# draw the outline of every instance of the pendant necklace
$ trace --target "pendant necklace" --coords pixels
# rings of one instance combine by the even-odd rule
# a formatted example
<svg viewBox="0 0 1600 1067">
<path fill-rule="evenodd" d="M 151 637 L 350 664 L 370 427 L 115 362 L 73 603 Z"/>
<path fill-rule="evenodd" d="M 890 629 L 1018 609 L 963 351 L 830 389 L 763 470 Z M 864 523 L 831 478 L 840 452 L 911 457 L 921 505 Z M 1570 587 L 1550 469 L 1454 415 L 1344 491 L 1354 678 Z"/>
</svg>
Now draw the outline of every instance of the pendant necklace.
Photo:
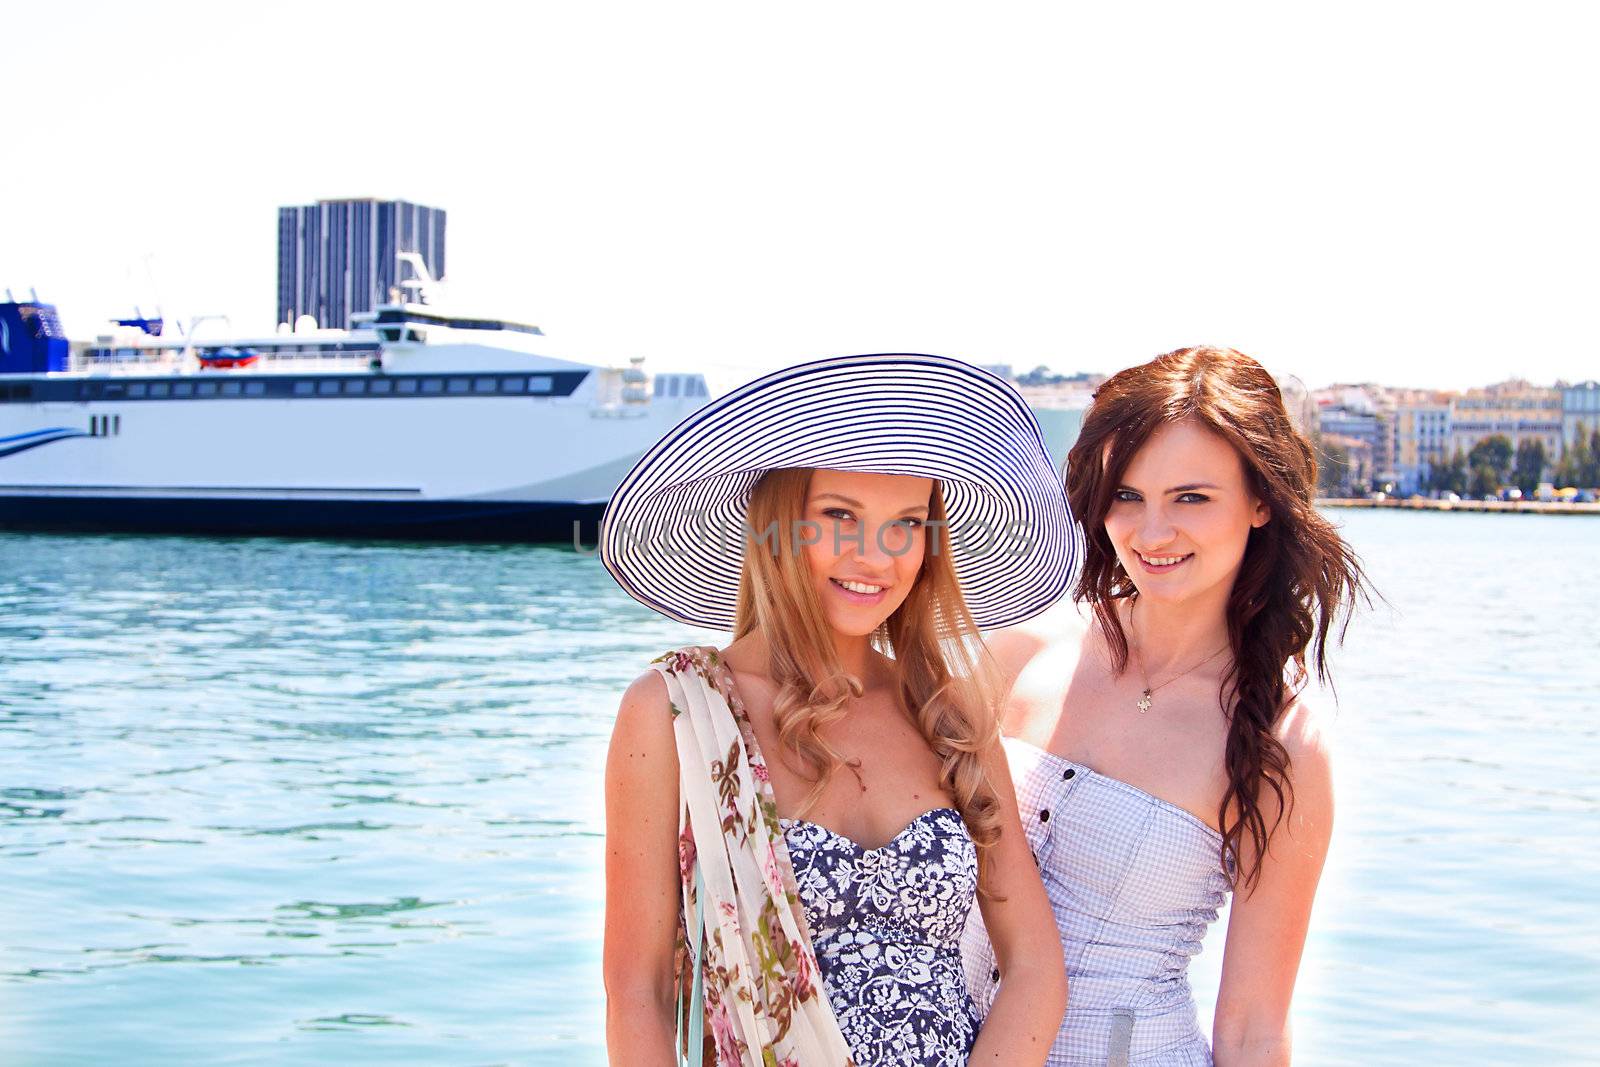
<svg viewBox="0 0 1600 1067">
<path fill-rule="evenodd" d="M 1137 648 L 1132 649 L 1144 683 L 1144 687 L 1136 706 L 1141 714 L 1147 713 L 1153 705 L 1152 694 L 1157 690 L 1185 676 L 1215 659 L 1231 646 L 1225 645 L 1209 656 L 1171 678 L 1155 686 L 1151 686 L 1148 675 L 1143 663 L 1142 655 Z M 1134 609 L 1137 603 L 1136 599 L 1129 609 L 1129 628 L 1132 629 Z"/>
</svg>

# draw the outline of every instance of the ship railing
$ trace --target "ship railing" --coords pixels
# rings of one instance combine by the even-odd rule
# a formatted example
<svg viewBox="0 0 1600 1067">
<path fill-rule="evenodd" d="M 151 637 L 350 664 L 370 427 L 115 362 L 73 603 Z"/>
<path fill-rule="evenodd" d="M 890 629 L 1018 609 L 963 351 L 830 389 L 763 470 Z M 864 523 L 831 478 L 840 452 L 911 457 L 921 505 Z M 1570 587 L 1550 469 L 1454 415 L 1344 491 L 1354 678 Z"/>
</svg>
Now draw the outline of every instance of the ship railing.
<svg viewBox="0 0 1600 1067">
<path fill-rule="evenodd" d="M 184 352 L 179 349 L 93 348 L 71 355 L 68 370 L 86 372 L 114 370 L 129 372 L 181 370 L 185 365 Z M 332 351 L 321 349 L 291 349 L 287 348 L 257 349 L 245 344 L 239 348 L 255 351 L 258 357 L 255 365 L 286 363 L 301 365 L 312 363 L 336 367 L 367 367 L 379 354 L 378 346 Z M 215 351 L 210 345 L 205 351 Z"/>
</svg>

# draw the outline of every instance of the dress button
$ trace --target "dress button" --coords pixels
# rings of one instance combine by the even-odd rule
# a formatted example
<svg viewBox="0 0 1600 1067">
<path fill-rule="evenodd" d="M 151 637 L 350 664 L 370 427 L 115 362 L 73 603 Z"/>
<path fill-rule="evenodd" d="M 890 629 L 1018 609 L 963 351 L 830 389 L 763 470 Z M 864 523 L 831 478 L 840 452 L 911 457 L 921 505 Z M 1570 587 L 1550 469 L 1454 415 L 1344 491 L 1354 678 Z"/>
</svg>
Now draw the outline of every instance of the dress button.
<svg viewBox="0 0 1600 1067">
<path fill-rule="evenodd" d="M 1042 822 L 1047 822 L 1050 817 L 1050 813 L 1048 809 L 1039 811 L 1039 820 Z"/>
<path fill-rule="evenodd" d="M 1069 767 L 1063 771 L 1062 778 L 1064 780 L 1071 780 L 1075 775 L 1075 769 Z"/>
<path fill-rule="evenodd" d="M 997 968 L 992 971 L 991 978 L 993 982 L 998 983 L 1001 977 L 999 969 Z"/>
</svg>

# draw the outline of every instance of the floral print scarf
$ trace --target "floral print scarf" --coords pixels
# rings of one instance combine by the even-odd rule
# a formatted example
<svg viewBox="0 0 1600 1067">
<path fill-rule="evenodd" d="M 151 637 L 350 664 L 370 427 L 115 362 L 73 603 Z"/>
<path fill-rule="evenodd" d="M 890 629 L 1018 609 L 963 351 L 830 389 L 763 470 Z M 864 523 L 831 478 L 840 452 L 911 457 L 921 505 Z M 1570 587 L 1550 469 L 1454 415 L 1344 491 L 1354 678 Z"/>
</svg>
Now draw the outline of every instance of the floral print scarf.
<svg viewBox="0 0 1600 1067">
<path fill-rule="evenodd" d="M 767 768 L 727 668 L 714 648 L 692 647 L 665 654 L 650 665 L 662 674 L 669 691 L 680 771 L 679 857 L 685 919 L 704 916 L 704 930 L 691 930 L 689 937 L 702 937 L 704 1010 L 711 1031 L 704 1061 L 720 1067 L 852 1067 L 849 1050 L 823 988 L 774 800 Z M 679 955 L 679 984 L 684 999 L 690 999 L 693 967 L 686 944 Z"/>
</svg>

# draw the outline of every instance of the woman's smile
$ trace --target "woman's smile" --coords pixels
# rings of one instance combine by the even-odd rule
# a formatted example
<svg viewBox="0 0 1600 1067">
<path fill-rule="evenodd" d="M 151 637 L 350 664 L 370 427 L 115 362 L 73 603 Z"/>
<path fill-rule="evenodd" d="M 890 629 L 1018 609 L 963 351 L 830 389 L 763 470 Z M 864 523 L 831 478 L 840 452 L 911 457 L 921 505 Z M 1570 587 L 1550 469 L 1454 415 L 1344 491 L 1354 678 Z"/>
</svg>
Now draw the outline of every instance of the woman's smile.
<svg viewBox="0 0 1600 1067">
<path fill-rule="evenodd" d="M 829 578 L 829 582 L 832 589 L 848 603 L 865 606 L 877 605 L 883 601 L 890 586 L 884 583 L 852 579 Z"/>
<path fill-rule="evenodd" d="M 1178 554 L 1148 555 L 1144 553 L 1135 551 L 1144 569 L 1149 574 L 1166 574 L 1175 570 L 1192 557 L 1194 553 Z"/>
</svg>

